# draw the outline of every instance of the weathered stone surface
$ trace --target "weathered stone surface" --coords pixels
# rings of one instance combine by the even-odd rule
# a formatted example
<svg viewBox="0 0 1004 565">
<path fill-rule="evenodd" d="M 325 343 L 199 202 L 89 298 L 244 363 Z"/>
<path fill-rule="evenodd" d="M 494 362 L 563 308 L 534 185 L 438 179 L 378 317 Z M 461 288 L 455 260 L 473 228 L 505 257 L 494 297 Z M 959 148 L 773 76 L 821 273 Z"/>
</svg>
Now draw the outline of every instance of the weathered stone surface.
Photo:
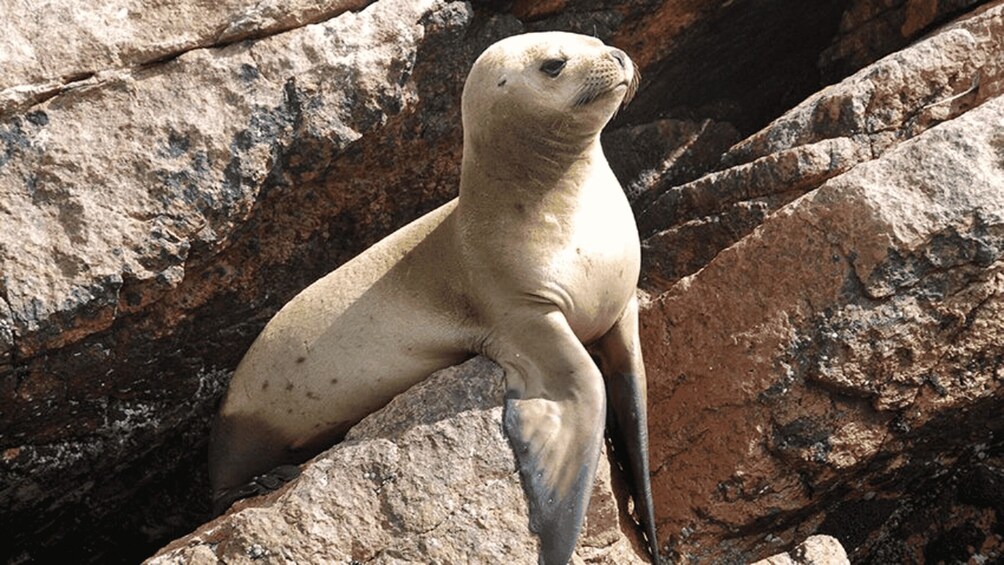
<svg viewBox="0 0 1004 565">
<path fill-rule="evenodd" d="M 880 57 L 907 46 L 910 41 L 919 37 L 944 20 L 981 3 L 973 0 L 853 0 L 842 15 L 838 34 L 829 47 L 821 54 L 819 64 L 824 76 L 838 78 L 854 72 Z"/>
<path fill-rule="evenodd" d="M 720 251 L 728 247 L 750 232 L 764 220 L 769 213 L 834 176 L 871 157 L 869 152 L 845 138 L 839 138 L 768 155 L 752 162 L 707 175 L 697 180 L 664 191 L 654 190 L 661 195 L 638 215 L 638 226 L 644 240 L 644 266 L 641 285 L 648 290 L 664 289 L 683 276 L 693 273 L 706 264 Z"/>
<path fill-rule="evenodd" d="M 678 557 L 703 560 L 748 559 L 774 553 L 765 531 L 786 543 L 814 532 L 836 532 L 853 556 L 867 558 L 867 541 L 896 507 L 899 493 L 915 487 L 919 477 L 932 477 L 963 463 L 973 444 L 985 443 L 999 452 L 1003 422 L 995 416 L 1004 406 L 1004 146 L 1000 132 L 1004 122 L 1004 95 L 929 130 L 872 161 L 857 166 L 769 216 L 755 231 L 724 251 L 696 274 L 681 280 L 644 310 L 642 321 L 652 418 L 653 485 L 660 528 Z"/>
<path fill-rule="evenodd" d="M 835 86 L 827 88 L 810 97 L 764 129 L 735 146 L 724 159 L 727 164 L 745 163 L 769 154 L 838 137 L 846 137 L 866 147 L 876 156 L 898 142 L 912 137 L 936 124 L 954 117 L 1004 92 L 1004 3 L 996 2 L 939 30 L 930 37 L 864 68 Z"/>
<path fill-rule="evenodd" d="M 810 537 L 789 552 L 775 555 L 755 563 L 752 565 L 850 565 L 845 551 L 838 540 L 830 536 L 820 535 L 810 536 Z"/>
<path fill-rule="evenodd" d="M 270 174 L 278 181 L 307 183 L 321 164 L 397 114 L 416 96 L 410 79 L 415 51 L 423 36 L 422 8 L 390 18 L 388 3 L 360 16 L 345 15 L 322 27 L 311 27 L 247 45 L 194 51 L 156 70 L 139 72 L 61 98 L 7 124 L 8 152 L 17 157 L 0 169 L 5 197 L 2 212 L 13 239 L 4 246 L 6 297 L 18 328 L 19 349 L 24 358 L 62 346 L 106 328 L 118 316 L 140 310 L 183 281 L 191 246 L 225 247 L 237 224 L 246 222 Z M 305 145 L 323 138 L 328 154 L 309 154 L 310 164 L 294 143 Z M 399 36 L 390 43 L 364 24 L 381 20 Z M 39 326 L 54 316 L 66 317 L 56 336 Z M 351 95 L 339 80 L 353 79 Z M 284 250 L 268 248 L 263 253 L 281 256 Z M 308 190 L 286 185 L 287 190 Z"/>
<path fill-rule="evenodd" d="M 723 153 L 740 139 L 739 133 L 729 124 L 706 120 L 699 122 L 669 119 L 661 119 L 646 124 L 615 129 L 603 135 L 604 150 L 614 172 L 623 182 L 623 187 L 634 209 L 639 211 L 647 208 L 650 203 L 669 187 L 680 185 L 696 179 L 708 171 L 716 169 Z"/>
<path fill-rule="evenodd" d="M 887 0 L 879 3 L 869 0 L 831 0 L 809 3 L 796 0 L 747 0 L 739 2 L 657 2 L 645 5 L 645 17 L 627 19 L 616 31 L 613 41 L 633 54 L 646 70 L 647 80 L 623 120 L 635 124 L 650 121 L 652 116 L 714 120 L 733 124 L 743 135 L 749 135 L 817 90 L 902 47 L 967 8 L 982 3 L 974 0 Z"/>
<path fill-rule="evenodd" d="M 292 487 L 258 500 L 242 502 L 233 511 L 177 541 L 147 562 L 153 564 L 184 563 L 248 563 L 260 558 L 301 562 L 441 563 L 535 563 L 538 542 L 528 529 L 527 506 L 512 453 L 501 429 L 502 371 L 487 359 L 477 358 L 463 365 L 439 373 L 395 399 L 386 408 L 368 417 L 351 431 L 345 441 L 312 461 Z M 613 494 L 610 465 L 603 455 L 583 534 L 572 563 L 646 563 L 644 546 L 637 544 L 635 526 L 620 508 Z"/>
<path fill-rule="evenodd" d="M 752 231 L 772 211 L 858 164 L 877 157 L 903 141 L 1004 92 L 1004 4 L 997 2 L 944 28 L 923 41 L 883 59 L 811 97 L 757 133 L 735 145 L 721 159 L 725 169 L 684 184 L 655 186 L 655 181 L 638 190 L 659 195 L 639 212 L 638 221 L 646 246 L 643 286 L 651 291 L 663 290 L 681 277 L 696 271 L 722 250 Z"/>
<path fill-rule="evenodd" d="M 62 0 L 46 3 L 44 7 L 16 0 L 3 0 L 0 4 L 5 23 L 13 23 L 0 38 L 0 116 L 16 108 L 35 103 L 69 88 L 89 85 L 104 80 L 101 76 L 91 82 L 93 76 L 158 62 L 197 48 L 234 42 L 252 37 L 260 37 L 322 21 L 349 10 L 358 10 L 368 4 L 369 0 L 328 0 L 324 1 L 292 0 L 197 2 L 166 0 L 137 2 L 106 0 L 84 3 Z"/>
</svg>

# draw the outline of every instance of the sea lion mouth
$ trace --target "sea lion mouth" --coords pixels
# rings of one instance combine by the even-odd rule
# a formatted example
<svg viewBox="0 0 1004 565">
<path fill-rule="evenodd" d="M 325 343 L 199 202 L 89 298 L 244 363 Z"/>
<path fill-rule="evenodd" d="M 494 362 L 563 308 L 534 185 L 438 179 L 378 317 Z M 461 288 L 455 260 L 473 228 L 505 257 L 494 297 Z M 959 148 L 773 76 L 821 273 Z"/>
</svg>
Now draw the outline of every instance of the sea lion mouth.
<svg viewBox="0 0 1004 565">
<path fill-rule="evenodd" d="M 628 86 L 621 104 L 621 108 L 625 107 L 633 98 L 637 92 L 640 81 L 640 74 L 636 67 L 629 82 L 627 79 L 620 84 Z"/>
<path fill-rule="evenodd" d="M 627 87 L 620 106 L 620 108 L 625 107 L 633 98 L 637 91 L 640 79 L 639 73 L 635 70 L 630 79 L 624 79 L 614 84 L 591 84 L 587 82 L 574 101 L 573 106 L 577 108 L 588 105 L 608 94 L 612 93 L 621 87 Z"/>
</svg>

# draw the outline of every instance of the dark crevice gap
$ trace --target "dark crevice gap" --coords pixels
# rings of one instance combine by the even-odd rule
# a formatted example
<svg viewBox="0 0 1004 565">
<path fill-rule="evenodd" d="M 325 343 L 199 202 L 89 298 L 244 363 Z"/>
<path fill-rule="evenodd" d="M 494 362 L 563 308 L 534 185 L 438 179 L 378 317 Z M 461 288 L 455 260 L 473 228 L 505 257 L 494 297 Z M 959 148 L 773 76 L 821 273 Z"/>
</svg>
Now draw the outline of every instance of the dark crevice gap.
<svg viewBox="0 0 1004 565">
<path fill-rule="evenodd" d="M 848 0 L 827 0 L 819 2 L 747 0 L 734 2 L 714 16 L 688 29 L 675 40 L 673 49 L 660 61 L 647 70 L 643 88 L 613 127 L 644 123 L 660 116 L 688 119 L 710 119 L 732 123 L 745 136 L 753 133 L 821 87 L 823 83 L 817 59 L 837 35 L 842 15 L 848 6 Z"/>
</svg>

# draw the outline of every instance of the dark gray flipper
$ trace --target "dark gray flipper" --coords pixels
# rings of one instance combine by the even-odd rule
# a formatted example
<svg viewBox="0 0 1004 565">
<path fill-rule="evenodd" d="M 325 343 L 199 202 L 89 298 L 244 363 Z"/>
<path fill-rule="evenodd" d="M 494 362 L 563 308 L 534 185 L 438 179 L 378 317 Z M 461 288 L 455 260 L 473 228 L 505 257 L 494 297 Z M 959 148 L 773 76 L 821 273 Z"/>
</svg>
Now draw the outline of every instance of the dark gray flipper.
<svg viewBox="0 0 1004 565">
<path fill-rule="evenodd" d="M 609 332 L 596 343 L 596 350 L 599 354 L 601 369 L 605 378 L 611 425 L 611 434 L 615 447 L 626 453 L 636 510 L 645 532 L 654 563 L 660 563 L 651 488 L 648 452 L 647 401 L 645 372 L 638 330 L 638 307 L 636 299 L 632 299 L 619 320 Z"/>
<path fill-rule="evenodd" d="M 635 375 L 614 374 L 607 377 L 606 381 L 609 407 L 614 425 L 611 431 L 616 443 L 624 448 L 627 455 L 632 481 L 633 496 L 635 500 L 636 511 L 644 527 L 654 562 L 659 564 L 658 543 L 655 527 L 654 509 L 652 499 L 648 450 L 647 418 L 644 393 L 644 381 Z"/>
<path fill-rule="evenodd" d="M 566 565 L 574 551 L 591 494 L 596 467 L 602 442 L 606 413 L 604 384 L 599 370 L 559 312 L 535 317 L 500 341 L 506 348 L 492 356 L 505 368 L 508 391 L 504 409 L 503 426 L 515 454 L 529 507 L 531 530 L 538 534 L 540 541 L 539 565 Z"/>
<path fill-rule="evenodd" d="M 599 453 L 600 441 L 592 441 L 563 464 L 578 467 L 578 471 L 570 486 L 562 496 L 561 489 L 549 486 L 546 476 L 548 465 L 555 465 L 542 446 L 535 446 L 533 440 L 522 439 L 532 437 L 534 432 L 528 432 L 521 423 L 517 399 L 506 398 L 503 418 L 504 428 L 516 456 L 524 491 L 528 500 L 530 519 L 530 530 L 539 535 L 540 543 L 539 565 L 564 565 L 568 563 L 576 545 L 590 497 Z"/>
</svg>

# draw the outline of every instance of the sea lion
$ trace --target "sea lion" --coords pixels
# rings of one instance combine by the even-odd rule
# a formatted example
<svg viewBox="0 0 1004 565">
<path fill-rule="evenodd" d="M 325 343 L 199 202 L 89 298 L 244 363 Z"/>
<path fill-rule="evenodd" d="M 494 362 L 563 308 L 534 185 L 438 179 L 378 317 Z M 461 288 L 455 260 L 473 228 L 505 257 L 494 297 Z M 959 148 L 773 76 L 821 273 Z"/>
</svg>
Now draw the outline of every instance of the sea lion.
<svg viewBox="0 0 1004 565">
<path fill-rule="evenodd" d="M 540 563 L 565 565 L 575 547 L 590 494 L 603 434 L 608 400 L 614 414 L 612 421 L 628 454 L 637 507 L 654 557 L 657 551 L 648 467 L 645 376 L 638 335 L 636 287 L 640 264 L 640 242 L 630 206 L 600 147 L 599 132 L 635 90 L 639 76 L 627 54 L 592 37 L 550 31 L 513 36 L 493 44 L 475 61 L 461 98 L 464 141 L 459 197 L 412 222 L 305 289 L 281 309 L 267 325 L 238 366 L 222 404 L 210 439 L 210 473 L 217 509 L 222 510 L 237 498 L 273 488 L 296 473 L 288 464 L 301 462 L 340 440 L 349 427 L 431 373 L 481 353 L 504 367 L 507 390 L 503 426 L 515 453 L 530 509 L 530 526 L 540 537 Z"/>
</svg>

